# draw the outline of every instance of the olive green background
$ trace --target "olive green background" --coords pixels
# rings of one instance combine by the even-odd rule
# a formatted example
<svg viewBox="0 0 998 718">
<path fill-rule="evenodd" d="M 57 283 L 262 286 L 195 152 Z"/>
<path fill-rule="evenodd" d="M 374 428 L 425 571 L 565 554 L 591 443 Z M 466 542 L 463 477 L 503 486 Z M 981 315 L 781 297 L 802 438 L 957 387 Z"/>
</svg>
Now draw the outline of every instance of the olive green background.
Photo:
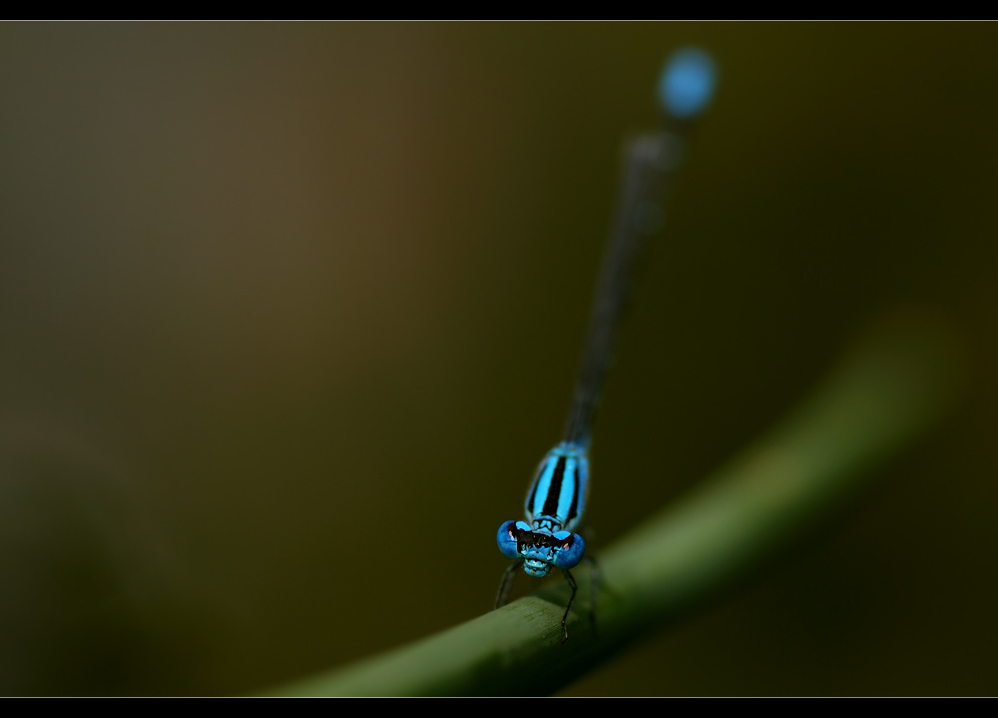
<svg viewBox="0 0 998 718">
<path fill-rule="evenodd" d="M 993 694 L 998 691 L 996 386 L 998 123 L 998 27 L 972 24 L 0 24 L 0 693 L 248 693 L 427 635 L 489 610 L 505 562 L 493 543 L 499 523 L 517 517 L 535 464 L 559 436 L 577 364 L 598 262 L 612 210 L 621 136 L 656 123 L 652 87 L 667 53 L 693 42 L 715 53 L 721 72 L 717 99 L 701 125 L 667 209 L 666 230 L 651 251 L 596 424 L 589 520 L 604 546 L 691 485 L 783 414 L 869 319 L 901 307 L 939 314 L 966 336 L 974 367 L 966 400 L 949 421 L 881 474 L 880 481 L 739 593 L 648 641 L 564 691 L 568 694 Z"/>
</svg>

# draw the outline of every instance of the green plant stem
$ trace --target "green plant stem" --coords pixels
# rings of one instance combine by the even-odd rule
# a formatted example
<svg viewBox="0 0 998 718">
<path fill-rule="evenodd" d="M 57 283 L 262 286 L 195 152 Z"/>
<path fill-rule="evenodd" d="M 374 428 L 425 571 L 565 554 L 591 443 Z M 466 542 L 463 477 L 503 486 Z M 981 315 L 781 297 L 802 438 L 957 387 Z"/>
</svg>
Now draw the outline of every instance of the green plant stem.
<svg viewBox="0 0 998 718">
<path fill-rule="evenodd" d="M 471 621 L 377 657 L 281 687 L 273 695 L 505 695 L 548 694 L 568 684 L 629 643 L 707 603 L 754 570 L 852 492 L 875 467 L 915 439 L 944 414 L 958 394 L 963 374 L 960 347 L 943 325 L 918 315 L 883 322 L 855 347 L 817 388 L 778 425 L 680 500 L 656 514 L 602 554 L 598 636 L 592 634 L 589 621 L 589 572 L 581 567 L 576 574 L 581 589 L 569 620 L 569 641 L 562 645 L 560 619 L 569 593 L 563 581 Z"/>
</svg>

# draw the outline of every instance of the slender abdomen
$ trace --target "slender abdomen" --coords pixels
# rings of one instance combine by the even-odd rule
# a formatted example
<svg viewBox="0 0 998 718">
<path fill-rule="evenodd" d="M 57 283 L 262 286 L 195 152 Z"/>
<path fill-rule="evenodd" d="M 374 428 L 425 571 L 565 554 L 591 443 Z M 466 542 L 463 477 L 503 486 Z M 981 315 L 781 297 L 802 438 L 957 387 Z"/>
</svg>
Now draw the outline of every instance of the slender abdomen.
<svg viewBox="0 0 998 718">
<path fill-rule="evenodd" d="M 527 519 L 534 527 L 547 528 L 553 531 L 561 529 L 572 530 L 579 522 L 583 514 L 588 478 L 588 460 L 584 449 L 573 443 L 563 442 L 549 452 L 542 462 L 528 492 L 525 509 Z"/>
</svg>

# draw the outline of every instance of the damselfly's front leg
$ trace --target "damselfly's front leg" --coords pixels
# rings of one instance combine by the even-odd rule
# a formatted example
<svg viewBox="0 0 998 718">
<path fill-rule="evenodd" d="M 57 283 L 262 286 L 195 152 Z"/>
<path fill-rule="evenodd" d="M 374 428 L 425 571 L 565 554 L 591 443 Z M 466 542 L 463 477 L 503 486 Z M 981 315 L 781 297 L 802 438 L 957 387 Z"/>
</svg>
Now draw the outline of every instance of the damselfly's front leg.
<svg viewBox="0 0 998 718">
<path fill-rule="evenodd" d="M 512 562 L 508 568 L 504 572 L 497 595 L 494 609 L 497 609 L 505 605 L 507 597 L 517 570 L 522 563 L 522 558 Z"/>
<path fill-rule="evenodd" d="M 564 574 L 570 585 L 572 590 L 571 596 L 565 610 L 561 623 L 563 631 L 563 636 L 562 643 L 568 640 L 568 635 L 566 621 L 577 592 L 577 584 L 569 569 L 562 569 Z"/>
</svg>

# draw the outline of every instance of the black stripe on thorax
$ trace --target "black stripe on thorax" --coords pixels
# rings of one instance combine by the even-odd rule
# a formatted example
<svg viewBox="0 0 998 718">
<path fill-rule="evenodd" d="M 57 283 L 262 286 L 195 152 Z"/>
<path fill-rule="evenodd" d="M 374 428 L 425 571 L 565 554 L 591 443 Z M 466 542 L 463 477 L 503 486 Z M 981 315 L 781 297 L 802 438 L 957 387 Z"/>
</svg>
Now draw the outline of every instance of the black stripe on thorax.
<svg viewBox="0 0 998 718">
<path fill-rule="evenodd" d="M 548 492 L 545 498 L 545 502 L 541 514 L 549 516 L 556 516 L 557 512 L 563 479 L 567 460 L 565 456 L 559 458 L 554 471 Z"/>
<path fill-rule="evenodd" d="M 578 516 L 578 506 L 580 495 L 580 474 L 582 470 L 582 464 L 581 460 L 577 460 L 574 472 L 574 493 L 566 521 L 567 524 L 571 522 Z"/>
</svg>

